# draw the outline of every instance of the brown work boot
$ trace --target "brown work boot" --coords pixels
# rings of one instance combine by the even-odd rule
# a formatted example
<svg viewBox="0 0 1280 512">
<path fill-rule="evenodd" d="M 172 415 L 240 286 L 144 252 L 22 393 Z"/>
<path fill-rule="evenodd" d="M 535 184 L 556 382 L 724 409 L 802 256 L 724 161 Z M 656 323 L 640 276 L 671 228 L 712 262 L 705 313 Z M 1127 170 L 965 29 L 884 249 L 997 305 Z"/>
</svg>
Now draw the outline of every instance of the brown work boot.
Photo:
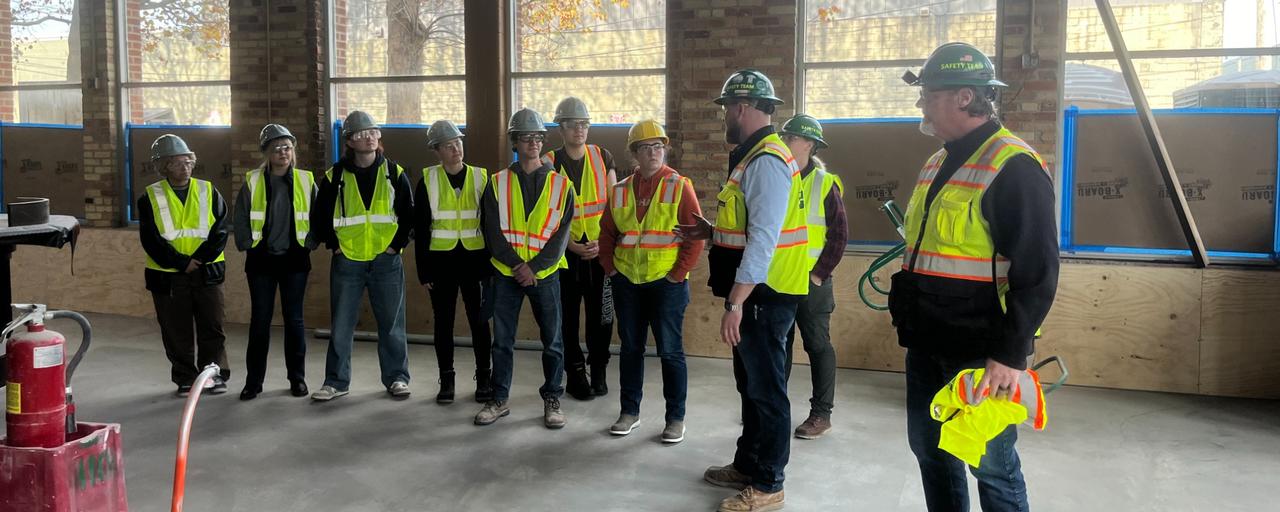
<svg viewBox="0 0 1280 512">
<path fill-rule="evenodd" d="M 704 478 L 707 482 L 717 486 L 738 489 L 740 490 L 748 486 L 750 482 L 750 477 L 739 471 L 731 464 L 724 466 L 710 466 L 704 473 Z"/>
<path fill-rule="evenodd" d="M 784 493 L 781 489 L 775 493 L 766 493 L 757 490 L 753 487 L 748 486 L 737 494 L 722 501 L 718 509 L 719 512 L 760 512 L 781 510 L 784 505 Z"/>
<path fill-rule="evenodd" d="M 831 429 L 831 423 L 829 419 L 812 413 L 804 422 L 795 429 L 795 437 L 802 439 L 811 440 L 817 439 L 821 437 Z"/>
</svg>

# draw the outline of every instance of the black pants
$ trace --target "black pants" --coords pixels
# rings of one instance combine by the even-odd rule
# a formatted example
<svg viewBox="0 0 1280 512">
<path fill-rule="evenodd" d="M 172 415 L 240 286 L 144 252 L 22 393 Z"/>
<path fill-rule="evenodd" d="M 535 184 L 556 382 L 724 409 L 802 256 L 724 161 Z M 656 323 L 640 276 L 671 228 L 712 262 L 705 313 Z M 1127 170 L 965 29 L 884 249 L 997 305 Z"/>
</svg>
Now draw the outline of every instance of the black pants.
<svg viewBox="0 0 1280 512">
<path fill-rule="evenodd" d="M 210 284 L 205 282 L 204 272 L 197 271 L 192 273 L 174 273 L 168 277 L 170 285 L 168 293 L 152 292 L 166 355 L 171 364 L 171 380 L 178 385 L 191 385 L 201 370 L 210 363 L 217 363 L 221 369 L 221 377 L 225 380 L 231 377 L 225 349 L 225 335 L 223 330 L 224 306 L 222 283 Z"/>
<path fill-rule="evenodd" d="M 607 323 L 601 323 L 601 311 L 604 281 L 604 271 L 597 258 L 585 261 L 571 253 L 567 253 L 568 268 L 560 271 L 562 315 L 562 335 L 566 370 L 583 365 L 588 362 L 593 366 L 607 366 L 610 358 L 609 348 L 613 329 L 613 318 L 608 319 Z M 580 303 L 585 303 L 585 334 L 588 353 L 585 359 L 581 348 L 579 335 Z"/>
<path fill-rule="evenodd" d="M 796 304 L 756 304 L 746 303 L 740 327 L 741 341 L 732 351 L 735 382 L 741 398 L 743 429 L 737 443 L 733 464 L 736 469 L 752 478 L 751 485 L 759 491 L 773 493 L 783 489 L 784 469 L 789 460 L 789 445 L 791 434 L 790 402 L 788 398 L 785 377 L 785 337 L 795 320 Z"/>
<path fill-rule="evenodd" d="M 248 343 L 246 353 L 246 379 L 245 388 L 261 392 L 265 377 L 270 343 L 270 333 L 278 287 L 284 327 L 284 350 L 287 380 L 291 383 L 305 381 L 306 342 L 303 315 L 305 290 L 309 272 L 272 272 L 247 272 L 251 304 L 251 316 Z"/>
<path fill-rule="evenodd" d="M 835 382 L 836 358 L 830 335 L 830 318 L 835 306 L 832 279 L 828 278 L 822 285 L 809 284 L 809 294 L 798 304 L 795 324 L 799 331 L 803 341 L 803 348 L 810 360 L 812 391 L 810 413 L 829 420 L 833 409 Z M 796 329 L 788 330 L 786 350 L 786 376 L 789 382 L 793 358 Z"/>
<path fill-rule="evenodd" d="M 456 280 L 445 274 L 433 283 L 430 293 L 434 318 L 434 346 L 440 373 L 454 371 L 454 333 L 457 296 L 461 293 L 467 319 L 470 329 L 477 371 L 488 371 L 491 366 L 491 337 L 489 325 L 482 309 L 482 281 L 478 279 Z"/>
</svg>

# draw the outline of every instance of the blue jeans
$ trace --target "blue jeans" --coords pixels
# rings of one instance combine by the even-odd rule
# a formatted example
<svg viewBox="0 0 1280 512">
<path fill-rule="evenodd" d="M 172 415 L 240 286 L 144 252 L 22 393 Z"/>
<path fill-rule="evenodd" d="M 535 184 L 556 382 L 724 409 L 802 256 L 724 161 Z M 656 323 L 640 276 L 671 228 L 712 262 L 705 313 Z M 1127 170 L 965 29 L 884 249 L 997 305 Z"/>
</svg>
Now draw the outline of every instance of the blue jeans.
<svg viewBox="0 0 1280 512">
<path fill-rule="evenodd" d="M 648 331 L 652 327 L 656 346 L 661 362 L 664 398 L 666 402 L 666 422 L 684 420 L 687 391 L 687 370 L 682 341 L 682 328 L 685 311 L 690 299 L 688 282 L 673 283 L 663 278 L 644 284 L 633 284 L 620 272 L 609 279 L 613 288 L 619 336 L 621 341 L 620 363 L 621 409 L 622 414 L 639 415 L 644 377 L 644 358 Z"/>
<path fill-rule="evenodd" d="M 788 463 L 791 432 L 790 405 L 785 381 L 786 337 L 795 319 L 797 304 L 757 304 L 747 303 L 744 307 L 740 330 L 741 340 L 733 350 L 734 375 L 742 402 L 743 431 L 738 440 L 733 463 L 735 469 L 752 478 L 751 486 L 760 491 L 772 494 L 783 489 L 784 467 Z"/>
<path fill-rule="evenodd" d="M 278 286 L 284 326 L 284 352 L 287 376 L 290 383 L 305 382 L 305 368 L 306 344 L 303 316 L 304 297 L 309 271 L 297 272 L 253 272 L 247 274 L 251 303 L 251 314 L 248 344 L 246 354 L 246 389 L 261 391 L 265 376 L 270 343 L 271 324 Z"/>
<path fill-rule="evenodd" d="M 514 347 L 519 315 L 525 296 L 529 297 L 535 321 L 538 325 L 543 346 L 542 357 L 544 383 L 538 391 L 543 399 L 558 398 L 563 394 L 562 378 L 564 363 L 561 333 L 560 290 L 556 272 L 546 278 L 538 280 L 536 286 L 522 287 L 511 277 L 500 275 L 495 276 L 493 285 L 494 325 L 494 336 L 492 354 L 494 399 L 500 402 L 508 400 L 513 372 Z"/>
<path fill-rule="evenodd" d="M 339 390 L 348 390 L 351 378 L 351 356 L 354 330 L 359 313 L 363 292 L 367 287 L 371 305 L 378 329 L 378 354 L 382 384 L 387 388 L 396 381 L 409 382 L 407 347 L 405 324 L 406 318 L 403 265 L 400 254 L 379 253 L 372 261 L 363 262 L 351 260 L 340 254 L 333 255 L 330 271 L 330 295 L 332 334 L 327 352 L 325 384 Z"/>
<path fill-rule="evenodd" d="M 907 423 L 909 444 L 918 461 L 921 473 L 926 503 L 931 512 L 968 512 L 969 506 L 967 478 L 965 474 L 965 463 L 938 447 L 941 423 L 932 419 L 929 413 L 933 396 L 963 369 L 985 367 L 985 360 L 969 361 L 949 361 L 920 350 L 908 350 L 906 357 L 907 404 Z M 1017 438 L 1016 425 L 1012 425 L 988 443 L 987 452 L 980 460 L 979 468 L 970 470 L 978 480 L 979 498 L 982 510 L 986 512 L 1021 511 L 1029 510 L 1025 481 L 1020 468 L 1020 460 L 1014 446 Z"/>
</svg>

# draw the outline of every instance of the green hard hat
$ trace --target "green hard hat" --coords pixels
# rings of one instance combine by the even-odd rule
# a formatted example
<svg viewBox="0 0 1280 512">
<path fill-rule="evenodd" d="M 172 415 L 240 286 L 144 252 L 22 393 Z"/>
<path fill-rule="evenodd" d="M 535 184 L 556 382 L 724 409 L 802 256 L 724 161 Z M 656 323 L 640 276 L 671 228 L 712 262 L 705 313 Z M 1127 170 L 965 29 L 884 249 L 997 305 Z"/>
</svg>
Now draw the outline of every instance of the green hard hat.
<svg viewBox="0 0 1280 512">
<path fill-rule="evenodd" d="M 756 99 L 768 101 L 776 105 L 785 103 L 776 96 L 772 81 L 763 73 L 754 69 L 744 69 L 736 72 L 727 79 L 723 86 L 721 95 L 713 101 L 721 106 L 734 99 Z"/>
<path fill-rule="evenodd" d="M 814 141 L 819 149 L 829 147 L 823 137 L 823 128 L 819 121 L 815 118 L 806 114 L 799 114 L 787 121 L 783 126 L 781 132 L 782 135 L 792 135 L 807 138 Z"/>
<path fill-rule="evenodd" d="M 443 143 L 455 139 L 463 138 L 463 135 L 454 123 L 448 120 L 437 120 L 429 128 L 427 134 L 429 147 L 434 148 Z"/>
<path fill-rule="evenodd" d="M 371 116 L 367 113 L 362 111 L 357 110 L 349 113 L 342 125 L 342 136 L 345 140 L 355 133 L 366 130 L 379 128 Z"/>
<path fill-rule="evenodd" d="M 903 78 L 911 85 L 932 88 L 944 88 L 966 86 L 981 87 L 985 86 L 1008 87 L 1005 83 L 997 79 L 993 63 L 982 51 L 970 44 L 959 42 L 951 42 L 943 45 L 934 50 L 925 63 L 918 77 L 909 71 Z"/>
<path fill-rule="evenodd" d="M 268 143 L 276 139 L 283 138 L 288 138 L 296 145 L 296 139 L 286 127 L 278 124 L 269 124 L 264 126 L 260 133 L 259 140 L 260 149 L 266 150 Z"/>
<path fill-rule="evenodd" d="M 529 108 L 522 108 L 510 117 L 507 133 L 512 134 L 524 132 L 546 132 L 545 122 L 539 113 Z"/>
<path fill-rule="evenodd" d="M 569 119 L 590 119 L 590 115 L 587 107 L 581 99 L 574 97 L 567 97 L 558 104 L 555 111 L 553 122 L 558 124 Z"/>
<path fill-rule="evenodd" d="M 176 135 L 170 134 L 164 134 L 156 139 L 152 144 L 150 148 L 152 161 L 158 160 L 162 158 L 181 155 L 192 155 L 195 153 L 190 150 L 185 141 Z"/>
</svg>

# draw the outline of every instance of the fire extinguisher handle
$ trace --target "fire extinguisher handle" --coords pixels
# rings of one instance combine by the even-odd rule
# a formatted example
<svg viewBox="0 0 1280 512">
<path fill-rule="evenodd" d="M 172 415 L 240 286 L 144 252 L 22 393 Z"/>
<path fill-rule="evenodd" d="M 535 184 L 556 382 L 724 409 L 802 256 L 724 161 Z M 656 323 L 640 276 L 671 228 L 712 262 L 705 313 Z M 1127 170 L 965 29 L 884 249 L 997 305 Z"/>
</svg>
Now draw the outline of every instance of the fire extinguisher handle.
<svg viewBox="0 0 1280 512">
<path fill-rule="evenodd" d="M 86 317 L 79 313 L 73 311 L 61 310 L 54 310 L 45 314 L 45 319 L 52 319 L 63 318 L 70 319 L 78 323 L 82 330 L 82 340 L 74 355 L 67 364 L 65 379 L 65 386 L 70 387 L 71 380 L 75 371 L 91 344 L 91 338 L 92 328 Z"/>
</svg>

